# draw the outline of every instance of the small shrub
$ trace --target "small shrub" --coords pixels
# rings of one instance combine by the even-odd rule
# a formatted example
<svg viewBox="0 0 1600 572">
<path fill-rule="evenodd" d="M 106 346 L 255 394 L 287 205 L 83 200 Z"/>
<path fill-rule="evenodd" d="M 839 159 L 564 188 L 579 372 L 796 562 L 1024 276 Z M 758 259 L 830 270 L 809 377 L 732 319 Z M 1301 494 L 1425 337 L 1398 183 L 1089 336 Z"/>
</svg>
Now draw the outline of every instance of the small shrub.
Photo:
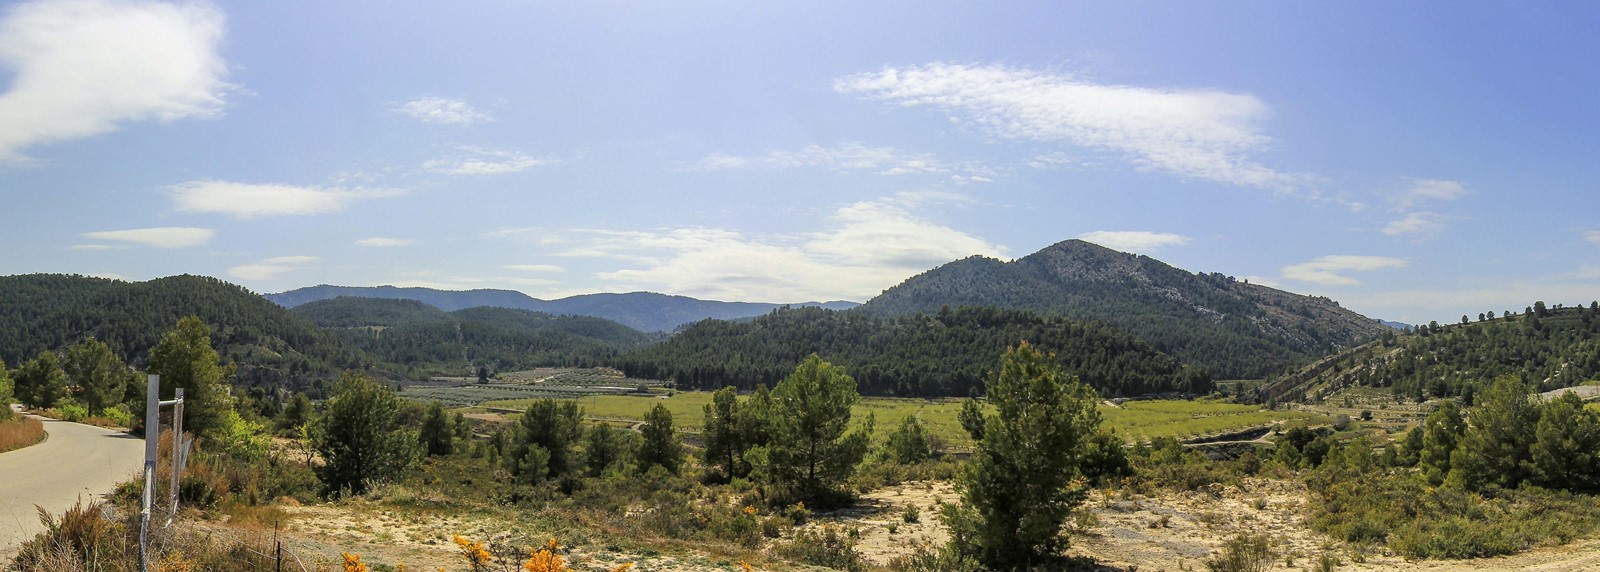
<svg viewBox="0 0 1600 572">
<path fill-rule="evenodd" d="M 1264 535 L 1252 535 L 1243 533 L 1223 543 L 1221 554 L 1204 562 L 1209 572 L 1265 572 L 1270 568 L 1273 558 L 1273 554 L 1268 537 Z"/>
<path fill-rule="evenodd" d="M 797 533 L 791 542 L 777 547 L 776 552 L 785 558 L 807 564 L 855 572 L 863 572 L 866 568 L 866 563 L 855 547 L 857 540 L 848 534 L 841 535 L 837 529 L 830 525 L 819 530 L 803 530 Z"/>
<path fill-rule="evenodd" d="M 908 504 L 904 508 L 902 514 L 902 518 L 905 523 L 914 524 L 920 522 L 920 509 L 914 504 Z"/>
</svg>

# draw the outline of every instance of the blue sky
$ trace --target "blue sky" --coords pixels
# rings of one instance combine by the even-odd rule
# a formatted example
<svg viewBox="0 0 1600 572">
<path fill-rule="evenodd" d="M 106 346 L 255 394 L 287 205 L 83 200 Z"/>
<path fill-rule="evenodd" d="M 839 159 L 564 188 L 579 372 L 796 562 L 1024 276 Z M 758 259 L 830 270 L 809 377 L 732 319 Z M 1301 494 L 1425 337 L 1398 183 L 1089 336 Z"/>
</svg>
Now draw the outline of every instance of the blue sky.
<svg viewBox="0 0 1600 572">
<path fill-rule="evenodd" d="M 1369 316 L 1417 322 L 1600 298 L 1600 112 L 1597 107 L 1600 10 L 1584 3 L 1200 2 L 794 2 L 135 2 L 92 0 L 7 3 L 0 13 L 0 196 L 5 196 L 0 273 L 67 272 L 140 280 L 180 273 L 207 274 L 270 293 L 318 283 L 515 289 L 546 298 L 589 292 L 648 290 L 715 299 L 784 302 L 867 298 L 925 269 L 975 253 L 1011 259 L 1078 236 L 1174 264 L 1329 297 Z"/>
</svg>

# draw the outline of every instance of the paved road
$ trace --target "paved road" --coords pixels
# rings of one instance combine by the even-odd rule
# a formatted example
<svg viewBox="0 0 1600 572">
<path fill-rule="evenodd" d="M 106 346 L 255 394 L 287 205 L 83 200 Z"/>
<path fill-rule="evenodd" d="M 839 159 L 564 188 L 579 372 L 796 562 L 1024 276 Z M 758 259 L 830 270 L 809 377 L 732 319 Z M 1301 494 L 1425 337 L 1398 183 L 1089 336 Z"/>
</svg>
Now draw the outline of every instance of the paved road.
<svg viewBox="0 0 1600 572">
<path fill-rule="evenodd" d="M 43 419 L 48 438 L 42 443 L 0 455 L 0 556 L 13 554 L 18 544 L 43 530 L 34 505 L 38 505 L 57 515 L 71 506 L 81 497 L 86 501 L 92 501 L 111 491 L 116 483 L 133 478 L 141 472 L 144 441 L 125 434 L 86 425 Z"/>
</svg>

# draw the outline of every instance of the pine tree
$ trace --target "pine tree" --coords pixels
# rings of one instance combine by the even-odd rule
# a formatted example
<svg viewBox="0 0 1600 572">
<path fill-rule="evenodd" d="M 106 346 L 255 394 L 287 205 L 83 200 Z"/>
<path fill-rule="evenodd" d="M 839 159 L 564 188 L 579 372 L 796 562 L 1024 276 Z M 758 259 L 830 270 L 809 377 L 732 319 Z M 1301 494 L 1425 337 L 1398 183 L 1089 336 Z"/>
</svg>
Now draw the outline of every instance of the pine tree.
<svg viewBox="0 0 1600 572">
<path fill-rule="evenodd" d="M 993 569 L 1018 569 L 1034 567 L 1056 559 L 1068 543 L 1062 531 L 1067 516 L 1088 497 L 1089 481 L 1085 465 L 1100 423 L 1097 395 L 1088 387 L 1065 374 L 1054 356 L 1044 354 L 1025 343 L 1004 353 L 999 371 L 987 380 L 986 400 L 994 412 L 986 415 L 972 400 L 963 408 L 961 422 L 976 442 L 976 450 L 957 483 L 964 504 L 949 510 L 953 547 L 960 553 L 975 557 Z"/>
<path fill-rule="evenodd" d="M 58 357 L 53 351 L 45 350 L 33 359 L 23 363 L 18 369 L 14 378 L 15 393 L 18 400 L 31 407 L 45 408 L 53 406 L 60 399 L 66 395 L 66 375 L 60 366 Z"/>
<path fill-rule="evenodd" d="M 82 401 L 92 415 L 100 415 L 106 408 L 119 402 L 123 395 L 127 378 L 127 368 L 106 344 L 91 337 L 69 347 L 63 367 L 70 384 L 77 387 Z"/>
<path fill-rule="evenodd" d="M 661 466 L 670 473 L 677 474 L 682 463 L 683 447 L 673 427 L 673 416 L 664 404 L 657 403 L 644 417 L 644 422 L 640 429 L 643 439 L 637 455 L 640 471 L 647 471 L 654 466 Z"/>
<path fill-rule="evenodd" d="M 587 431 L 585 437 L 585 463 L 587 470 L 587 475 L 591 477 L 599 477 L 612 465 L 622 460 L 624 452 L 624 443 L 622 437 L 616 429 L 607 424 L 601 423 L 591 426 Z"/>
<path fill-rule="evenodd" d="M 764 480 L 788 496 L 815 506 L 826 506 L 842 500 L 846 493 L 844 485 L 866 453 L 872 424 L 870 420 L 859 430 L 846 434 L 851 418 L 851 408 L 859 399 L 854 380 L 841 370 L 813 354 L 804 361 L 772 391 L 769 418 L 770 440 L 765 448 L 760 470 Z"/>
<path fill-rule="evenodd" d="M 921 462 L 931 457 L 931 450 L 928 437 L 919 420 L 913 415 L 907 415 L 895 431 L 891 432 L 888 438 L 888 452 L 895 462 L 902 464 L 913 464 Z"/>
<path fill-rule="evenodd" d="M 315 470 L 324 487 L 324 493 L 329 495 L 341 493 L 363 494 L 375 483 L 397 478 L 417 456 L 416 435 L 397 427 L 398 410 L 401 404 L 399 398 L 387 387 L 358 373 L 347 373 L 338 383 L 333 397 L 327 401 L 324 414 L 317 421 L 311 431 L 313 446 L 324 461 Z"/>
<path fill-rule="evenodd" d="M 212 348 L 209 327 L 195 315 L 180 320 L 175 328 L 167 332 L 150 354 L 149 373 L 159 375 L 162 399 L 172 399 L 176 388 L 185 388 L 184 426 L 186 430 L 207 437 L 219 435 L 226 430 L 224 425 L 233 406 L 224 379 L 232 374 L 222 367 L 217 352 Z"/>
<path fill-rule="evenodd" d="M 738 426 L 739 409 L 735 387 L 729 386 L 715 392 L 710 403 L 704 406 L 704 424 L 702 432 L 705 450 L 704 456 L 707 462 L 718 467 L 724 477 L 730 479 L 739 475 L 744 449 Z"/>
<path fill-rule="evenodd" d="M 1565 392 L 1559 397 L 1550 401 L 1543 406 L 1535 432 L 1537 437 L 1531 447 L 1534 481 L 1542 486 L 1586 492 L 1600 490 L 1600 414 L 1585 408 L 1583 401 L 1574 392 Z"/>
<path fill-rule="evenodd" d="M 1402 443 L 1402 447 L 1397 455 L 1396 461 L 1401 466 L 1415 466 L 1419 463 L 1421 454 L 1424 448 L 1424 435 L 1425 429 L 1421 424 L 1408 431 Z"/>
<path fill-rule="evenodd" d="M 419 428 L 419 441 L 426 454 L 430 456 L 443 456 L 450 455 L 453 451 L 453 439 L 452 428 L 441 403 L 435 400 L 431 405 Z"/>
<path fill-rule="evenodd" d="M 582 412 L 574 401 L 566 400 L 541 399 L 530 405 L 517 425 L 517 429 L 505 460 L 512 472 L 528 482 L 538 482 L 548 478 L 557 479 L 567 476 L 577 468 L 573 456 L 573 448 L 581 436 L 582 426 Z"/>
<path fill-rule="evenodd" d="M 0 420 L 5 420 L 9 419 L 14 415 L 10 405 L 15 397 L 14 387 L 5 363 L 3 359 L 0 359 Z"/>
<path fill-rule="evenodd" d="M 1513 488 L 1528 478 L 1532 471 L 1531 448 L 1539 415 L 1538 409 L 1529 401 L 1527 388 L 1514 376 L 1500 376 L 1478 400 L 1478 404 L 1469 412 L 1466 429 L 1451 459 L 1449 483 L 1470 490 L 1479 490 L 1491 486 Z"/>
<path fill-rule="evenodd" d="M 1451 457 L 1464 431 L 1464 425 L 1460 407 L 1453 401 L 1445 401 L 1427 417 L 1423 425 L 1422 436 L 1423 443 L 1420 451 L 1419 462 L 1426 480 L 1431 484 L 1437 486 L 1443 483 L 1451 470 Z"/>
</svg>

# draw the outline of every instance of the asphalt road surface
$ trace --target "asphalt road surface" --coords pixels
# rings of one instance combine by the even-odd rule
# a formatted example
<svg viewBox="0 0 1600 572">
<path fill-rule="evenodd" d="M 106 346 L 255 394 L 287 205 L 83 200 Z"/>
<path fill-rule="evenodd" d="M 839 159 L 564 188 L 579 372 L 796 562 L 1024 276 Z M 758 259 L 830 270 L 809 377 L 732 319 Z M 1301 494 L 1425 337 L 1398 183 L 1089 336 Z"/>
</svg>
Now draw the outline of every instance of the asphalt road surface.
<svg viewBox="0 0 1600 572">
<path fill-rule="evenodd" d="M 58 516 L 81 498 L 87 502 L 100 499 L 118 483 L 141 474 L 143 458 L 143 440 L 128 435 L 96 427 L 42 418 L 48 438 L 42 443 L 0 455 L 0 556 L 8 560 L 19 544 L 43 530 L 35 504 Z"/>
</svg>

